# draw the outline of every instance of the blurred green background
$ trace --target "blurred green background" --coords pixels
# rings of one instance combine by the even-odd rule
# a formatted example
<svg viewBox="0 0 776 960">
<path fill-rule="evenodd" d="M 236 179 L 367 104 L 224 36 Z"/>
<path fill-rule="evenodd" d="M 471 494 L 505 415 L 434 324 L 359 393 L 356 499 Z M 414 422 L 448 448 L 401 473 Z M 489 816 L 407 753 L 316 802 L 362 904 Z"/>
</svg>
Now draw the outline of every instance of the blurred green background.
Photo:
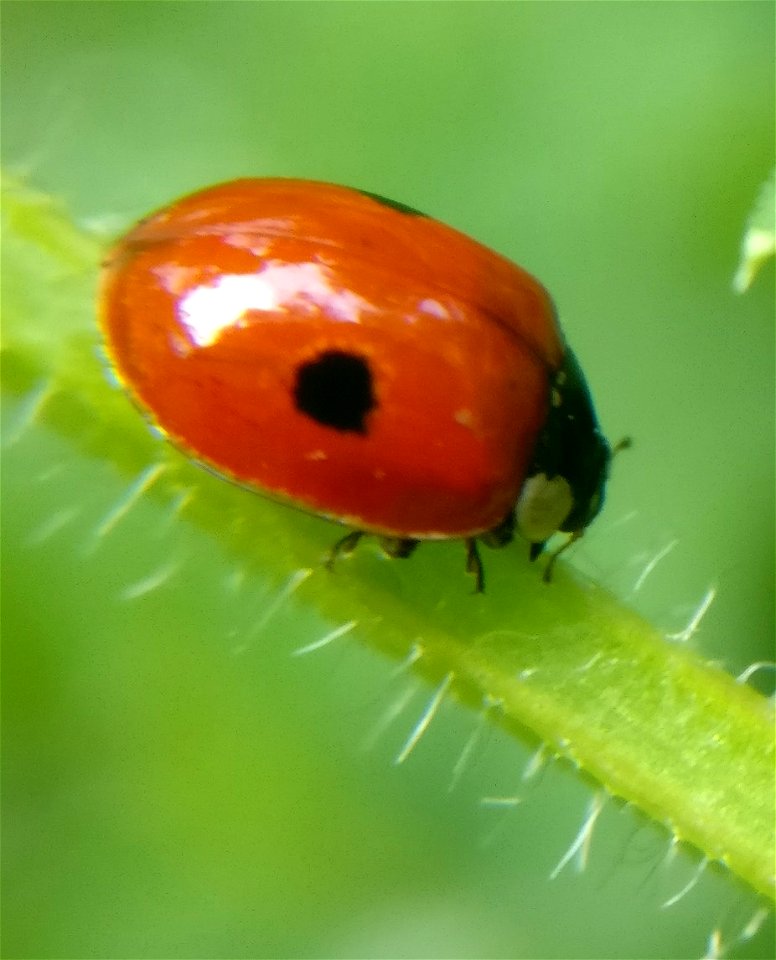
<svg viewBox="0 0 776 960">
<path fill-rule="evenodd" d="M 573 560 L 668 632 L 680 631 L 711 586 L 718 592 L 693 641 L 736 674 L 753 661 L 774 658 L 774 306 L 772 265 L 744 298 L 730 292 L 744 221 L 774 160 L 774 6 L 769 3 L 3 3 L 2 162 L 66 202 L 79 222 L 109 234 L 183 192 L 237 175 L 289 175 L 346 183 L 409 203 L 471 234 L 537 273 L 556 298 L 568 337 L 584 364 L 608 435 L 634 435 L 636 448 L 617 461 L 607 509 Z M 522 782 L 531 751 L 488 730 L 454 792 L 447 787 L 477 718 L 447 703 L 408 763 L 396 768 L 394 758 L 432 693 L 353 643 L 295 659 L 290 652 L 339 626 L 258 578 L 243 583 L 220 544 L 143 499 L 112 536 L 98 541 L 94 530 L 127 491 L 128 480 L 39 425 L 4 454 L 4 957 L 698 957 L 716 930 L 731 943 L 758 907 L 725 873 L 708 869 L 676 907 L 660 906 L 694 877 L 696 858 L 670 854 L 669 834 L 610 801 L 597 825 L 587 869 L 549 877 L 583 822 L 592 789 L 562 765 Z M 771 957 L 774 925 L 769 920 L 754 938 L 730 947 L 732 956 Z M 427 559 L 421 551 L 400 576 L 421 576 Z M 11 429 L 20 408 L 12 398 L 3 405 Z M 482 803 L 487 797 L 520 797 L 519 805 Z M 641 583 L 646 564 L 665 550 L 665 557 Z"/>
</svg>

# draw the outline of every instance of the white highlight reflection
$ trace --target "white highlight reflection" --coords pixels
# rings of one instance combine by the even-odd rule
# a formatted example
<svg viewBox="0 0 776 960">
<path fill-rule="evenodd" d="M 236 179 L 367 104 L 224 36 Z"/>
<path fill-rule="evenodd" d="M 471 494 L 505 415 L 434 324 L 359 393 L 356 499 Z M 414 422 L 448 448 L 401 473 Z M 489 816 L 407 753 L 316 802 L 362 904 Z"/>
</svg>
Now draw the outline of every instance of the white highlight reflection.
<svg viewBox="0 0 776 960">
<path fill-rule="evenodd" d="M 258 273 L 242 274 L 221 274 L 210 283 L 197 286 L 181 297 L 178 306 L 178 317 L 192 345 L 196 347 L 206 347 L 216 342 L 224 331 L 245 322 L 243 318 L 250 312 L 278 313 L 301 308 L 310 314 L 317 309 L 325 309 L 327 316 L 349 323 L 358 323 L 364 311 L 372 309 L 370 303 L 348 289 L 335 287 L 332 283 L 331 271 L 321 264 L 311 263 L 288 264 L 268 261 Z"/>
</svg>

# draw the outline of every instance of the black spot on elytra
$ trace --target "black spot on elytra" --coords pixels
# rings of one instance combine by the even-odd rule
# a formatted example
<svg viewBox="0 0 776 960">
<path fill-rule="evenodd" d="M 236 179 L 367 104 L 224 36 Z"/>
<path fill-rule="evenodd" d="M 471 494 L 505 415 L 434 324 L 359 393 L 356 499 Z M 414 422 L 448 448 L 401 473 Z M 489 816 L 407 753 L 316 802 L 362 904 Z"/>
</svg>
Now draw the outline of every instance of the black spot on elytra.
<svg viewBox="0 0 776 960">
<path fill-rule="evenodd" d="M 384 197 L 378 194 L 362 190 L 356 191 L 368 197 L 385 206 L 407 215 L 423 217 L 427 217 L 427 215 L 416 209 L 408 205 Z"/>
<path fill-rule="evenodd" d="M 326 351 L 298 368 L 294 390 L 295 408 L 320 424 L 339 431 L 365 434 L 367 430 L 366 420 L 368 415 L 376 406 L 370 369 L 365 357 L 340 351 Z"/>
</svg>

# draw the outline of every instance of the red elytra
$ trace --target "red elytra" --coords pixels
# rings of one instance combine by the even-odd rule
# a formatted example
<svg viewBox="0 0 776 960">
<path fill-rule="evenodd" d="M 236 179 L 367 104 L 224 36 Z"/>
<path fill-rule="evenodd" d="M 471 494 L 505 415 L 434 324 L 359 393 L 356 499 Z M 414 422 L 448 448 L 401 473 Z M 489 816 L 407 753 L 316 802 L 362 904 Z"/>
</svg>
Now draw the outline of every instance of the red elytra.
<svg viewBox="0 0 776 960">
<path fill-rule="evenodd" d="M 551 299 L 539 282 L 519 267 L 457 231 L 400 204 L 345 187 L 291 179 L 245 179 L 208 188 L 181 199 L 139 223 L 114 247 L 105 264 L 100 301 L 101 325 L 117 375 L 154 424 L 189 455 L 232 480 L 392 543 L 394 553 L 406 554 L 418 539 L 466 538 L 472 564 L 481 577 L 473 538 L 500 544 L 510 539 L 514 520 L 537 552 L 556 529 L 578 536 L 600 508 L 611 453 L 598 428 L 585 381 L 558 328 Z"/>
</svg>

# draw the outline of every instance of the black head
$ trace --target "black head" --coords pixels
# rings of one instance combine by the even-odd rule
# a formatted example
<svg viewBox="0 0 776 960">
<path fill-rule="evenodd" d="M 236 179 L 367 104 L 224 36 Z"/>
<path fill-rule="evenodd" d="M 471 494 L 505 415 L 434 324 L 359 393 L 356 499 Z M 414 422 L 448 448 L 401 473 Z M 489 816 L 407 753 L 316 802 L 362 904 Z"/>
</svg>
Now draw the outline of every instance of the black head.
<svg viewBox="0 0 776 960">
<path fill-rule="evenodd" d="M 611 449 L 598 424 L 589 390 L 581 369 L 572 351 L 567 349 L 562 367 L 556 372 L 551 385 L 550 411 L 544 428 L 537 442 L 533 460 L 516 506 L 517 522 L 522 534 L 532 543 L 541 544 L 557 531 L 580 535 L 599 513 L 603 504 L 611 457 Z"/>
</svg>

